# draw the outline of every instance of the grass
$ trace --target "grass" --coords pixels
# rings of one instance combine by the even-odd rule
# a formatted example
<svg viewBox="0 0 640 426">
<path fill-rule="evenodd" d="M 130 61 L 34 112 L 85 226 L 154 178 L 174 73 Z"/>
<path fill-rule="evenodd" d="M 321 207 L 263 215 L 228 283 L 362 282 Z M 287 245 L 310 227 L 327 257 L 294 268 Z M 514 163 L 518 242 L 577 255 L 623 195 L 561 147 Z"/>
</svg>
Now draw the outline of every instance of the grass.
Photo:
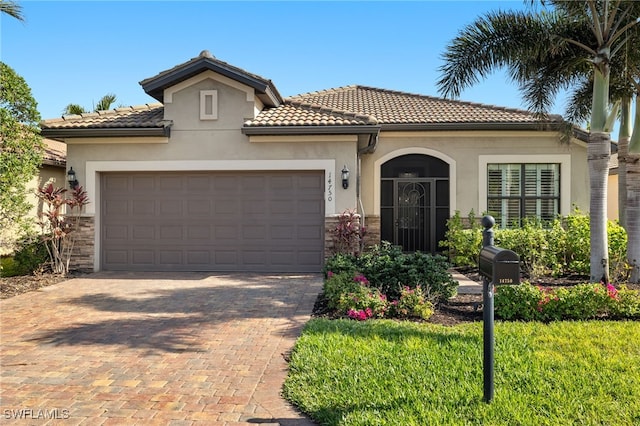
<svg viewBox="0 0 640 426">
<path fill-rule="evenodd" d="M 640 425 L 640 323 L 604 321 L 539 323 L 495 322 L 495 398 L 490 404 L 483 403 L 482 346 L 482 323 L 470 323 L 453 327 L 386 320 L 366 321 L 313 319 L 307 325 L 292 354 L 289 375 L 284 386 L 284 396 L 322 425 L 614 425 Z"/>
</svg>

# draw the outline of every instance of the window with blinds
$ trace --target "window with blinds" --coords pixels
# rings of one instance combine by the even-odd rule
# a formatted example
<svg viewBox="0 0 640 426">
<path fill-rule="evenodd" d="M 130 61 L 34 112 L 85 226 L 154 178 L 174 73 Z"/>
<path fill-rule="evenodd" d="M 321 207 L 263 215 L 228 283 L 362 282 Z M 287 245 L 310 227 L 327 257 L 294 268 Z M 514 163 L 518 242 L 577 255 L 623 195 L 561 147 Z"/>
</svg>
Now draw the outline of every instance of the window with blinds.
<svg viewBox="0 0 640 426">
<path fill-rule="evenodd" d="M 500 227 L 504 228 L 520 226 L 522 219 L 528 217 L 534 217 L 543 221 L 553 220 L 559 214 L 560 198 L 560 164 L 488 164 L 488 198 L 487 203 L 489 214 L 493 215 Z"/>
</svg>

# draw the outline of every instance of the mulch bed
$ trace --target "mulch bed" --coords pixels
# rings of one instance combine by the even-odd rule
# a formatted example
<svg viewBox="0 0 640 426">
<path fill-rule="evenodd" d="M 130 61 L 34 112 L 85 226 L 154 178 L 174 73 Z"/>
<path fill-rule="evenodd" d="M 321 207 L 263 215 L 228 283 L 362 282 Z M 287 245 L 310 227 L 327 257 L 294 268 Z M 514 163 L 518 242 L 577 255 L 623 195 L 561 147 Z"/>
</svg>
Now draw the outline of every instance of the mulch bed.
<svg viewBox="0 0 640 426">
<path fill-rule="evenodd" d="M 38 273 L 31 275 L 24 276 L 4 277 L 0 278 L 0 299 L 6 299 L 21 294 L 39 289 L 72 278 L 69 275 L 65 276 L 59 274 L 47 273 Z"/>
</svg>

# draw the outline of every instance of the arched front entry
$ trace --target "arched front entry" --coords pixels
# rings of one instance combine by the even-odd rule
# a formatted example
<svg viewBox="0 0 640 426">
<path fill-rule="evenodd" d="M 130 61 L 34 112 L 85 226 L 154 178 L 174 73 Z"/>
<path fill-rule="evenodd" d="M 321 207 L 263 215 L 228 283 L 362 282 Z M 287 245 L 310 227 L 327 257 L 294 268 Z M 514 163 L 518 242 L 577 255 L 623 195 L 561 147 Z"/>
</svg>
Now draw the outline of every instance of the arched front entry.
<svg viewBox="0 0 640 426">
<path fill-rule="evenodd" d="M 432 253 L 439 251 L 438 242 L 444 239 L 447 220 L 450 216 L 450 172 L 448 163 L 433 156 L 418 154 L 407 154 L 392 159 L 381 164 L 381 189 L 380 200 L 381 240 L 400 246 L 407 252 L 419 251 Z"/>
</svg>

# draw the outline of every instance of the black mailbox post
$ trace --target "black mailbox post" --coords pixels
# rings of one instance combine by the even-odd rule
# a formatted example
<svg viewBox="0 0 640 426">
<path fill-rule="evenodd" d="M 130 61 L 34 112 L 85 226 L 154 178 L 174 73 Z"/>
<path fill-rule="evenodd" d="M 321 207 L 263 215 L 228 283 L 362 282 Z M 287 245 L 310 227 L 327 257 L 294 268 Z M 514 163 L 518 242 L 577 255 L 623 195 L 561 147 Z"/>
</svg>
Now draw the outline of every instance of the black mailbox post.
<svg viewBox="0 0 640 426">
<path fill-rule="evenodd" d="M 495 344 L 494 333 L 494 310 L 493 289 L 494 285 L 514 285 L 520 283 L 520 277 L 519 256 L 513 251 L 494 246 L 493 229 L 496 220 L 489 215 L 482 217 L 482 224 L 485 229 L 483 233 L 483 247 L 479 255 L 479 271 L 483 278 L 483 347 L 484 402 L 489 403 L 493 399 L 494 389 L 494 348 Z"/>
</svg>

